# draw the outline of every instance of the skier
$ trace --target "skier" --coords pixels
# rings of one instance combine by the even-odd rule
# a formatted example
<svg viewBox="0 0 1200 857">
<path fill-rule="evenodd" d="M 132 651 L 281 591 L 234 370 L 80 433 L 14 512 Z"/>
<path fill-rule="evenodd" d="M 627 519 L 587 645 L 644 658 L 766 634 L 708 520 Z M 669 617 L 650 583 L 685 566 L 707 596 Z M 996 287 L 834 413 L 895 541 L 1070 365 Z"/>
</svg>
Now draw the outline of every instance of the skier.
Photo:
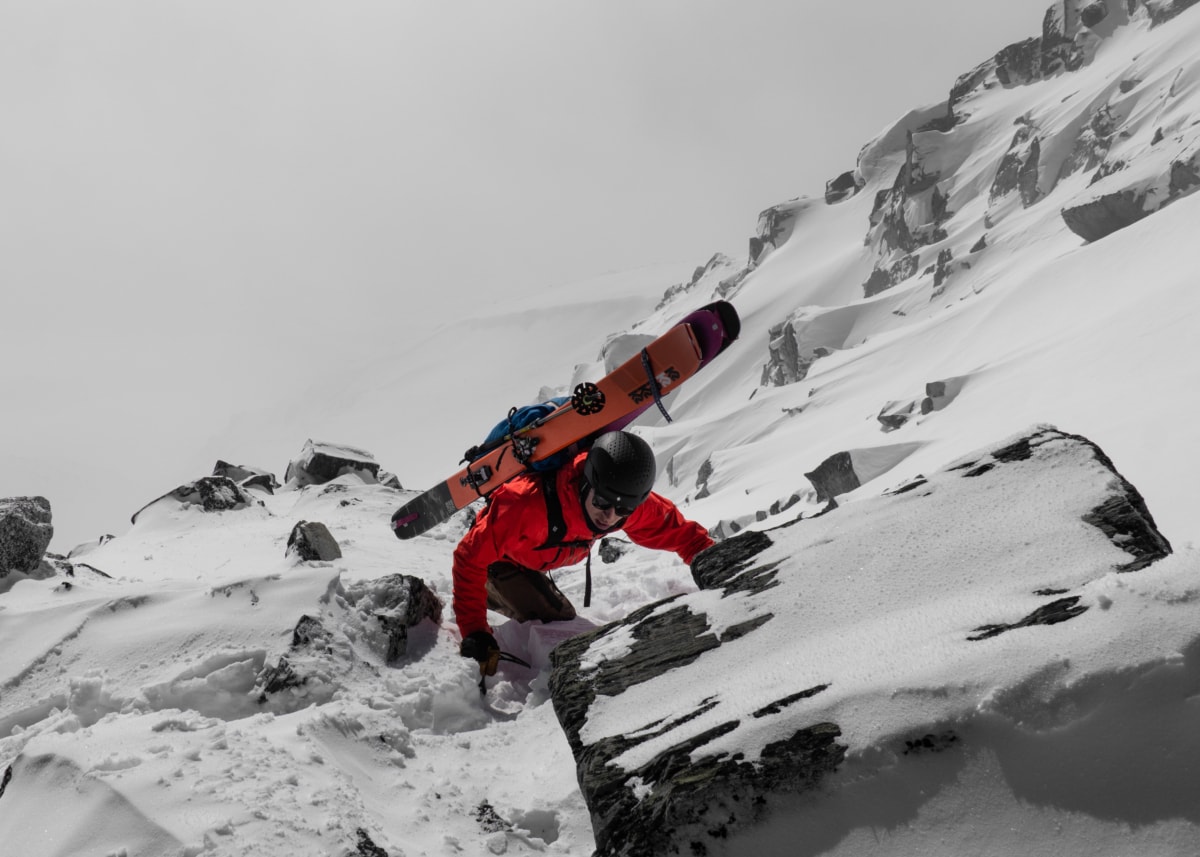
<svg viewBox="0 0 1200 857">
<path fill-rule="evenodd" d="M 478 660 L 485 675 L 493 675 L 501 652 L 486 617 L 488 607 L 518 621 L 563 621 L 576 617 L 575 608 L 548 575 L 549 571 L 579 562 L 589 555 L 592 542 L 605 535 L 622 529 L 634 543 L 650 548 L 673 551 L 688 565 L 697 554 L 714 543 L 704 527 L 684 518 L 673 502 L 651 491 L 657 470 L 652 450 L 642 438 L 622 430 L 602 434 L 589 449 L 556 471 L 521 476 L 497 488 L 457 547 L 453 559 L 453 604 L 462 638 L 461 655 Z"/>
</svg>

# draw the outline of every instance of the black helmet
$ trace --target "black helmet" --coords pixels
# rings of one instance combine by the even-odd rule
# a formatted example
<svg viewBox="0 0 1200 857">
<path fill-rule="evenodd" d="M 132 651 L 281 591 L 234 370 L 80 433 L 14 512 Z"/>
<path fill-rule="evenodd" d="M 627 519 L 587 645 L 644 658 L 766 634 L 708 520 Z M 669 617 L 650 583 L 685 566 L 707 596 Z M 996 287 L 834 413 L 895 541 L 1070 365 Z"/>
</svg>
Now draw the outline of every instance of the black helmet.
<svg viewBox="0 0 1200 857">
<path fill-rule="evenodd" d="M 645 500 L 653 487 L 656 475 L 655 457 L 648 443 L 636 435 L 622 431 L 612 431 L 598 437 L 590 450 L 584 468 L 584 477 L 596 496 L 610 505 L 632 510 Z"/>
</svg>

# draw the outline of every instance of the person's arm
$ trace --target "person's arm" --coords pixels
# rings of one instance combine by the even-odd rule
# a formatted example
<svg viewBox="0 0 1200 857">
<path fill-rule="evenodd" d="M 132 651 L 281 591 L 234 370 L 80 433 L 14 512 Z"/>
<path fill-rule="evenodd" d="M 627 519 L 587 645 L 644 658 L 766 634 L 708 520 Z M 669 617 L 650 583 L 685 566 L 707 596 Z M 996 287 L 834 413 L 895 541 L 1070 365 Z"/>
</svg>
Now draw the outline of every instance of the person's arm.
<svg viewBox="0 0 1200 857">
<path fill-rule="evenodd" d="M 648 548 L 675 552 L 685 563 L 690 564 L 697 554 L 715 543 L 706 529 L 698 523 L 686 519 L 673 503 L 660 495 L 652 492 L 625 522 L 623 529 L 633 542 Z"/>
</svg>

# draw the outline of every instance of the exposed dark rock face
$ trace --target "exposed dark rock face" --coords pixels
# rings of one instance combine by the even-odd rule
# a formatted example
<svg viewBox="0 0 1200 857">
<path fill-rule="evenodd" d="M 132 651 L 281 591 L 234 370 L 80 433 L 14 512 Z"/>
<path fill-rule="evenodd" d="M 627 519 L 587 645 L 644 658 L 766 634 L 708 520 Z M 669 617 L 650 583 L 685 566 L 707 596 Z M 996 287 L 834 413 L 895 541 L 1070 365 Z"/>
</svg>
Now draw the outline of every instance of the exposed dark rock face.
<svg viewBox="0 0 1200 857">
<path fill-rule="evenodd" d="M 857 194 L 866 183 L 856 171 L 848 171 L 826 183 L 825 198 L 826 203 L 831 205 L 849 198 Z"/>
<path fill-rule="evenodd" d="M 883 588 L 916 610 L 928 599 L 949 597 L 975 615 L 998 612 L 989 624 L 963 623 L 955 642 L 957 658 L 989 657 L 988 641 L 1002 634 L 1025 646 L 1054 646 L 1054 639 L 1028 632 L 1102 614 L 1089 609 L 1097 594 L 1083 588 L 1113 572 L 1140 569 L 1171 552 L 1137 491 L 1113 467 L 1106 455 L 1087 439 L 1041 425 L 883 495 L 843 507 L 816 521 L 807 518 L 766 532 L 746 531 L 697 555 L 691 570 L 701 594 L 680 596 L 633 612 L 623 621 L 561 644 L 554 652 L 550 684 L 555 710 L 575 755 L 581 787 L 592 815 L 599 855 L 733 854 L 738 834 L 792 801 L 786 796 L 815 788 L 851 787 L 836 775 L 848 749 L 831 712 L 842 710 L 838 674 L 813 681 L 812 650 L 782 613 L 804 603 L 808 575 L 839 574 L 878 597 Z M 1007 571 L 1027 575 L 1015 583 L 1005 575 L 972 603 L 967 593 L 910 593 L 905 571 L 924 564 L 954 569 L 945 580 L 958 580 L 964 557 L 1012 555 L 1035 544 L 1053 553 L 1067 536 L 1077 545 L 1094 544 L 1093 535 L 1079 536 L 1079 509 L 1096 504 L 1082 519 L 1103 533 L 1117 550 L 1101 546 L 1068 570 L 1025 554 L 1011 560 Z M 800 663 L 807 667 L 803 678 L 766 687 L 750 682 L 709 692 L 703 682 L 705 665 L 754 650 L 765 659 L 781 645 L 778 677 Z M 966 740 L 957 730 L 879 735 L 897 748 L 894 763 L 958 748 Z M 962 533 L 948 534 L 946 526 L 977 525 L 983 553 L 962 552 Z M 950 513 L 963 508 L 1005 510 L 1006 526 Z M 672 689 L 669 705 L 658 705 L 644 684 L 658 679 Z M 838 607 L 848 622 L 866 607 L 851 596 Z M 823 648 L 843 617 L 840 611 L 818 633 Z M 948 396 L 960 378 L 930 384 L 930 392 Z M 869 538 L 875 569 L 865 568 L 859 540 Z M 981 703 L 982 696 L 962 701 L 965 721 Z M 721 649 L 747 637 L 753 649 Z M 836 557 L 847 550 L 854 556 L 841 568 Z M 864 704 L 886 710 L 888 701 L 877 699 Z M 917 681 L 912 693 L 936 692 Z M 1062 496 L 1063 483 L 1073 486 L 1071 496 Z M 1122 551 L 1131 562 L 1112 563 Z M 932 632 L 944 646 L 944 630 Z"/>
<path fill-rule="evenodd" d="M 953 214 L 948 208 L 948 197 L 939 185 L 941 175 L 926 168 L 915 141 L 913 131 L 908 131 L 906 139 L 905 160 L 891 188 L 878 194 L 872 211 L 866 243 L 874 248 L 879 258 L 874 271 L 864 283 L 864 297 L 873 296 L 915 275 L 920 268 L 919 249 L 944 240 L 947 236 L 944 225 Z"/>
<path fill-rule="evenodd" d="M 816 489 L 818 500 L 823 501 L 832 499 L 838 495 L 848 493 L 860 487 L 861 482 L 854 468 L 854 463 L 849 452 L 840 452 L 826 459 L 815 469 L 805 475 Z"/>
<path fill-rule="evenodd" d="M 1086 241 L 1099 240 L 1144 218 L 1152 212 L 1146 210 L 1146 196 L 1133 190 L 1124 190 L 1104 195 L 1098 199 L 1062 210 L 1063 220 L 1070 229 Z"/>
<path fill-rule="evenodd" d="M 750 268 L 756 267 L 775 249 L 782 246 L 791 236 L 800 217 L 811 201 L 803 198 L 771 207 L 760 213 L 755 236 L 750 239 L 749 250 Z"/>
<path fill-rule="evenodd" d="M 50 502 L 45 497 L 13 497 L 0 500 L 0 579 L 12 572 L 32 573 L 37 571 L 53 536 L 52 516 Z"/>
<path fill-rule="evenodd" d="M 1024 618 L 1010 624 L 996 624 L 986 625 L 975 629 L 975 633 L 966 639 L 976 641 L 989 639 L 1007 631 L 1039 625 L 1051 625 L 1066 621 L 1084 613 L 1089 608 L 1079 605 L 1080 598 L 1076 596 L 1056 600 L 1040 607 Z"/>
<path fill-rule="evenodd" d="M 695 557 L 691 565 L 692 576 L 698 587 L 705 590 L 724 589 L 726 596 L 737 592 L 762 591 L 770 586 L 776 574 L 777 563 L 751 568 L 751 561 L 774 543 L 768 534 L 757 531 L 746 531 L 715 545 Z"/>
<path fill-rule="evenodd" d="M 286 555 L 294 555 L 302 561 L 333 561 L 342 557 L 340 547 L 324 523 L 300 521 L 293 528 L 287 544 Z"/>
<path fill-rule="evenodd" d="M 356 847 L 353 853 L 357 857 L 389 857 L 388 852 L 384 849 L 376 844 L 365 829 L 360 827 L 356 829 Z"/>
<path fill-rule="evenodd" d="M 219 459 L 214 466 L 212 475 L 226 477 L 237 483 L 243 488 L 254 487 L 260 488 L 271 494 L 281 486 L 273 473 L 259 468 L 231 464 Z"/>
<path fill-rule="evenodd" d="M 1061 167 L 1059 174 L 1059 181 L 1077 172 L 1095 170 L 1103 164 L 1114 142 L 1121 125 L 1120 117 L 1116 114 L 1111 106 L 1106 104 L 1102 106 L 1094 112 L 1077 138 L 1070 154 Z"/>
<path fill-rule="evenodd" d="M 1041 145 L 1037 131 L 1031 124 L 1022 124 L 1016 133 L 1008 152 L 1001 161 L 989 195 L 990 200 L 994 201 L 1014 191 L 1018 192 L 1023 205 L 1027 208 L 1037 202 L 1041 195 L 1038 185 Z"/>
<path fill-rule="evenodd" d="M 1156 26 L 1167 22 L 1194 5 L 1200 0 L 1136 0 L 1136 2 L 1144 3 L 1149 12 L 1152 23 Z"/>
<path fill-rule="evenodd" d="M 183 485 L 149 503 L 131 517 L 131 522 L 136 523 L 140 515 L 147 509 L 163 500 L 173 499 L 187 506 L 200 508 L 203 512 L 214 512 L 235 511 L 264 504 L 248 494 L 239 485 L 229 478 L 221 476 L 208 476 Z"/>
<path fill-rule="evenodd" d="M 380 466 L 369 452 L 348 446 L 314 442 L 310 439 L 306 443 L 300 457 L 289 463 L 285 476 L 285 481 L 300 486 L 325 484 L 347 473 L 356 473 L 369 482 L 378 482 Z"/>
<path fill-rule="evenodd" d="M 806 324 L 801 320 L 790 319 L 772 327 L 769 332 L 768 359 L 763 368 L 761 382 L 762 386 L 784 386 L 804 379 L 815 360 L 833 353 L 833 349 L 822 344 L 804 341 Z"/>
<path fill-rule="evenodd" d="M 700 827 L 721 838 L 730 829 L 752 822 L 762 811 L 761 794 L 802 791 L 813 788 L 842 762 L 846 748 L 835 741 L 841 734 L 835 724 L 819 723 L 795 731 L 790 737 L 766 746 L 757 764 L 736 757 L 710 757 L 698 763 L 691 760 L 692 752 L 738 725 L 735 721 L 675 746 L 632 773 L 608 763 L 626 750 L 705 712 L 684 712 L 676 722 L 650 725 L 635 736 L 621 736 L 584 746 L 578 731 L 596 694 L 615 694 L 632 685 L 652 679 L 722 644 L 708 629 L 704 617 L 693 614 L 686 607 L 666 609 L 664 602 L 634 612 L 622 623 L 560 644 L 551 655 L 556 668 L 550 677 L 555 710 L 576 756 L 580 781 L 592 813 L 598 854 L 632 857 L 704 853 L 701 840 L 681 841 L 679 831 Z M 611 633 L 615 627 L 632 627 L 635 642 L 624 659 L 602 663 L 598 670 L 579 674 L 580 657 L 596 636 Z M 639 797 L 628 786 L 630 779 L 660 784 Z M 781 698 L 778 709 L 763 710 L 763 717 L 797 700 Z"/>
<path fill-rule="evenodd" d="M 1168 191 L 1169 196 L 1172 200 L 1189 194 L 1200 188 L 1200 152 L 1196 152 L 1189 158 L 1173 161 L 1170 168 Z"/>
</svg>

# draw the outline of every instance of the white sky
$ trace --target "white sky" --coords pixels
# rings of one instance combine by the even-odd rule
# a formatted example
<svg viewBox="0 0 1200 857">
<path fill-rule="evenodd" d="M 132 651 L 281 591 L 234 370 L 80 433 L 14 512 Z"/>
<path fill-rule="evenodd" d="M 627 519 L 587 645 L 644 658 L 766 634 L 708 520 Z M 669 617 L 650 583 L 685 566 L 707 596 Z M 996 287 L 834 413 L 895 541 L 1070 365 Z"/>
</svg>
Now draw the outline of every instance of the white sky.
<svg viewBox="0 0 1200 857">
<path fill-rule="evenodd" d="M 48 495 L 64 545 L 99 534 L 76 517 L 85 503 L 104 503 L 94 464 L 106 456 L 152 474 L 163 491 L 202 473 L 170 471 L 255 397 L 285 399 L 305 387 L 297 378 L 377 354 L 381 337 L 402 336 L 483 303 L 616 271 L 674 262 L 687 273 L 718 249 L 742 253 L 760 210 L 790 197 L 821 194 L 825 181 L 852 167 L 860 145 L 908 109 L 944 99 L 955 78 L 1007 44 L 1038 33 L 1046 0 L 985 4 L 922 0 L 905 3 L 685 2 L 111 2 L 0 0 L 0 290 L 0 379 L 3 391 L 0 495 Z"/>
</svg>

